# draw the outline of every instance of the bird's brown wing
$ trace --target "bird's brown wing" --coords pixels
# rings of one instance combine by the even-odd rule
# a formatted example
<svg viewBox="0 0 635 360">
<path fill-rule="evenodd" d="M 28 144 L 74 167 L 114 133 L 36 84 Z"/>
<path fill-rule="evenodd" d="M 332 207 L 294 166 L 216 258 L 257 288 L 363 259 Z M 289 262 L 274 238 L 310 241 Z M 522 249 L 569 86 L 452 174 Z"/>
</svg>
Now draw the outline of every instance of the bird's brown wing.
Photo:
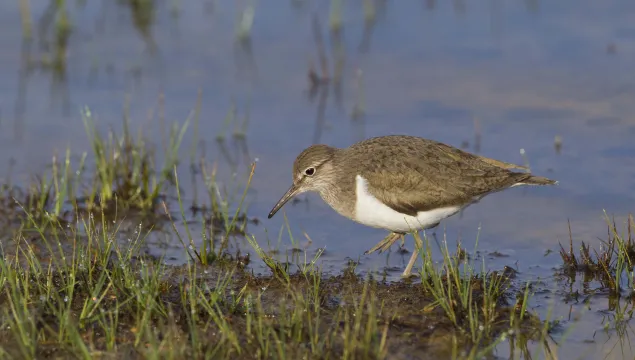
<svg viewBox="0 0 635 360">
<path fill-rule="evenodd" d="M 429 147 L 436 149 L 440 153 L 442 153 L 458 161 L 459 160 L 469 163 L 470 165 L 478 168 L 483 167 L 488 167 L 484 165 L 486 164 L 496 168 L 512 170 L 513 169 L 528 171 L 529 169 L 525 166 L 505 162 L 478 155 L 472 154 L 451 146 L 442 143 L 430 141 Z"/>
<path fill-rule="evenodd" d="M 508 187 L 530 175 L 522 173 L 516 173 L 506 170 L 514 165 L 485 158 L 479 157 L 439 143 L 430 143 L 423 147 L 418 147 L 416 151 L 410 151 L 406 148 L 378 151 L 376 161 L 361 167 L 359 173 L 368 183 L 368 191 L 379 200 L 396 211 L 414 216 L 419 212 L 447 206 L 463 206 L 488 193 Z"/>
</svg>

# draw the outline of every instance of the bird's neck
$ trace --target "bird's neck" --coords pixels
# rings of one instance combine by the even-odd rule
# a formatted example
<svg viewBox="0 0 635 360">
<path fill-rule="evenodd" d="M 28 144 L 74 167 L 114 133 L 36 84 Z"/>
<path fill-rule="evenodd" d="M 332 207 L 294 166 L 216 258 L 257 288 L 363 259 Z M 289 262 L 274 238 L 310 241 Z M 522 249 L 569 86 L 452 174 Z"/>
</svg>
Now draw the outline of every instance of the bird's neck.
<svg viewBox="0 0 635 360">
<path fill-rule="evenodd" d="M 355 201 L 355 195 L 354 182 L 355 174 L 349 173 L 348 169 L 329 166 L 326 170 L 329 174 L 325 178 L 325 183 L 320 188 L 318 192 L 324 201 L 341 215 L 351 219 L 354 217 Z"/>
</svg>

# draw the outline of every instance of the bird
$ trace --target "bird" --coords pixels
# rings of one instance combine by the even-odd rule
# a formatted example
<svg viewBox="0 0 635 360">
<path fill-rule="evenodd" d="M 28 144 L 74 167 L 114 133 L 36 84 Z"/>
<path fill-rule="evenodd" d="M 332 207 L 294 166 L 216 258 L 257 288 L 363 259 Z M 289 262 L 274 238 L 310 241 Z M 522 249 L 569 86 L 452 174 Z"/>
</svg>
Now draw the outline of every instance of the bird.
<svg viewBox="0 0 635 360">
<path fill-rule="evenodd" d="M 292 172 L 292 184 L 268 214 L 269 220 L 293 197 L 306 192 L 317 192 L 324 201 L 339 214 L 360 224 L 389 231 L 388 236 L 364 253 L 383 252 L 404 235 L 437 227 L 441 221 L 459 212 L 489 194 L 522 185 L 556 185 L 557 181 L 544 177 L 532 175 L 526 167 L 477 155 L 437 141 L 409 135 L 388 135 L 366 139 L 345 148 L 338 148 L 322 144 L 314 144 L 303 150 L 295 159 Z M 419 251 L 416 246 L 402 276 L 409 277 Z"/>
</svg>

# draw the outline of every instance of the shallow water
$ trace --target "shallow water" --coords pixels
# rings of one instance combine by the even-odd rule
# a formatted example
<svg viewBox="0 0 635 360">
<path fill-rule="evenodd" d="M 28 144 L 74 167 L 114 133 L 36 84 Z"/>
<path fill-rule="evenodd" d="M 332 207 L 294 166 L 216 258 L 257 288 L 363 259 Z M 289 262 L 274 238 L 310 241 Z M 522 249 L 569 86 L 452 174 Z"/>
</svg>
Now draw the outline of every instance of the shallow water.
<svg viewBox="0 0 635 360">
<path fill-rule="evenodd" d="M 509 162 L 528 163 L 534 173 L 560 180 L 560 186 L 547 188 L 517 188 L 492 195 L 442 224 L 451 249 L 458 237 L 468 250 L 476 244 L 483 252 L 501 252 L 505 257 L 486 257 L 489 267 L 515 266 L 523 279 L 543 278 L 550 299 L 561 300 L 563 283 L 554 281 L 554 268 L 560 265 L 558 243 L 568 241 L 568 219 L 574 240 L 595 244 L 607 233 L 603 210 L 621 221 L 632 209 L 635 196 L 635 101 L 635 73 L 632 66 L 635 55 L 635 5 L 627 1 L 562 1 L 555 3 L 529 0 L 512 4 L 494 0 L 485 4 L 375 1 L 375 24 L 365 23 L 362 1 L 345 2 L 342 8 L 343 27 L 339 37 L 328 34 L 329 3 L 276 1 L 272 6 L 257 5 L 250 44 L 236 42 L 236 21 L 243 6 L 222 2 L 169 2 L 157 5 L 149 32 L 139 31 L 128 8 L 109 1 L 88 1 L 84 7 L 70 6 L 73 29 L 67 48 L 63 75 L 36 64 L 55 48 L 43 43 L 35 20 L 35 42 L 24 43 L 17 1 L 0 3 L 0 64 L 0 169 L 14 161 L 12 180 L 23 181 L 49 164 L 53 151 L 63 152 L 69 144 L 76 153 L 90 150 L 78 110 L 88 105 L 98 117 L 99 128 L 120 128 L 124 103 L 129 101 L 133 129 L 142 125 L 147 136 L 160 142 L 162 134 L 160 120 L 149 120 L 151 110 L 156 116 L 159 93 L 165 93 L 165 122 L 183 121 L 195 106 L 198 90 L 203 90 L 199 136 L 210 161 L 219 161 L 221 181 L 232 184 L 232 173 L 243 183 L 251 160 L 259 159 L 249 198 L 250 214 L 265 221 L 249 228 L 264 247 L 268 239 L 276 246 L 283 219 L 282 213 L 267 221 L 266 214 L 290 184 L 292 159 L 304 148 L 315 141 L 343 147 L 367 137 L 401 133 L 434 139 Z M 283 207 L 294 235 L 304 247 L 306 231 L 313 243 L 306 245 L 310 256 L 320 248 L 326 249 L 322 259 L 325 269 L 338 273 L 349 259 L 360 260 L 358 271 L 384 270 L 397 279 L 410 254 L 363 255 L 364 251 L 386 236 L 384 231 L 367 228 L 338 216 L 315 195 L 307 195 L 297 204 Z M 612 345 L 616 336 L 598 331 L 609 302 L 604 295 L 591 299 L 591 308 L 567 338 L 560 355 L 569 358 L 596 358 Z M 319 65 L 312 27 L 313 13 L 318 14 L 331 76 L 341 70 L 341 85 L 331 83 L 326 91 L 309 100 L 308 64 Z M 229 134 L 227 157 L 215 141 L 233 101 L 240 117 L 249 116 L 244 150 Z M 178 262 L 185 256 L 177 241 L 171 246 L 152 249 Z M 570 306 L 557 300 L 552 317 L 563 316 L 566 325 Z M 44 4 L 32 2 L 33 19 L 39 19 L 46 10 Z M 189 131 L 181 153 L 185 159 L 194 139 Z M 546 315 L 550 302 L 536 298 L 536 308 Z M 285 230 L 279 245 L 282 249 L 293 247 Z M 352 118 L 356 105 L 364 110 L 363 118 Z M 556 151 L 554 137 L 562 137 L 562 149 Z M 191 186 L 185 185 L 186 197 L 193 197 Z M 326 101 L 320 118 L 320 96 Z"/>
</svg>

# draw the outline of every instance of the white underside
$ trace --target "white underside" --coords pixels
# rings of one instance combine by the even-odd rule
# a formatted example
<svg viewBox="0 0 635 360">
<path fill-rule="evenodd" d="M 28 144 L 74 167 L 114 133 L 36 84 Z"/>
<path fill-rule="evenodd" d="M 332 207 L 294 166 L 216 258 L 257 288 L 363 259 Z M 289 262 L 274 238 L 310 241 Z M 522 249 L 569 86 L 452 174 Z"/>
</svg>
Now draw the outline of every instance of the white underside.
<svg viewBox="0 0 635 360">
<path fill-rule="evenodd" d="M 365 225 L 373 227 L 386 229 L 392 231 L 405 233 L 428 228 L 438 223 L 442 220 L 457 213 L 462 207 L 448 207 L 425 211 L 418 212 L 416 217 L 400 213 L 396 211 L 384 204 L 368 192 L 368 182 L 358 174 L 356 177 L 356 197 L 355 220 Z"/>
</svg>

